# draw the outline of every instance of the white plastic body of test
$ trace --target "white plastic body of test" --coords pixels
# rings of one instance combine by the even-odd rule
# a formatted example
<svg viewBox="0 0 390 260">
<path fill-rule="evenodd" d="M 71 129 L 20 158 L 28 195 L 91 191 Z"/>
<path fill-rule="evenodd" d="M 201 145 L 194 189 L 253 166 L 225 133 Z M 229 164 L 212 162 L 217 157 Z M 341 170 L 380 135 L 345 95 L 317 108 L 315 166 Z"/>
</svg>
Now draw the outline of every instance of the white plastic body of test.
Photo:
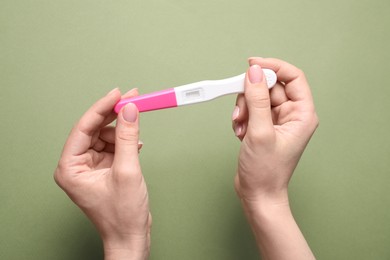
<svg viewBox="0 0 390 260">
<path fill-rule="evenodd" d="M 198 82 L 176 87 L 174 89 L 176 96 L 177 106 L 187 105 L 211 100 L 224 95 L 239 93 L 243 93 L 244 91 L 245 73 L 240 75 L 233 77 L 220 80 L 209 80 Z M 269 69 L 263 69 L 264 74 L 266 78 L 267 84 L 269 89 L 273 87 L 276 83 L 277 79 L 275 72 Z"/>
</svg>

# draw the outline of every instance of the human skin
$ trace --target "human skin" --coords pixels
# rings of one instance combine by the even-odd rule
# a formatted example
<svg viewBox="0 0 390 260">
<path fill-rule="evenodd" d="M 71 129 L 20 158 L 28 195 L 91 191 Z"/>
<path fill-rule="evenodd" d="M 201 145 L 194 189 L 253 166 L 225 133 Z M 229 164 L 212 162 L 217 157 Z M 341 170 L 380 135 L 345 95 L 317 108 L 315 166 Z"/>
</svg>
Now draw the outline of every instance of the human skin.
<svg viewBox="0 0 390 260">
<path fill-rule="evenodd" d="M 311 94 L 303 72 L 288 63 L 274 59 L 251 58 L 246 80 L 245 93 L 237 97 L 237 105 L 233 114 L 233 128 L 238 138 L 242 141 L 239 157 L 239 163 L 235 183 L 235 187 L 255 236 L 257 244 L 264 259 L 315 259 L 293 217 L 289 206 L 287 189 L 289 181 L 298 162 L 318 123 Z M 116 127 L 107 126 L 117 117 L 112 111 L 121 96 L 119 90 L 114 89 L 90 108 L 73 128 L 65 145 L 54 176 L 57 183 L 81 209 L 95 225 L 103 240 L 105 259 L 147 259 L 149 254 L 151 219 L 146 185 L 140 168 L 138 156 L 138 112 L 134 104 L 128 104 L 119 112 Z M 269 92 L 260 66 L 274 70 L 280 82 Z M 138 94 L 136 90 L 132 90 L 121 98 L 132 97 Z"/>
<path fill-rule="evenodd" d="M 245 82 L 245 92 L 237 97 L 236 106 L 233 113 L 233 129 L 236 135 L 241 141 L 237 173 L 235 179 L 235 189 L 240 199 L 245 213 L 253 231 L 262 259 L 301 259 L 315 259 L 291 212 L 288 196 L 288 183 L 305 148 L 318 125 L 318 120 L 309 86 L 303 72 L 289 63 L 277 59 L 249 58 L 250 65 Z M 279 82 L 269 91 L 261 68 L 267 68 L 275 71 Z"/>
<path fill-rule="evenodd" d="M 81 118 L 73 128 L 64 146 L 62 154 L 54 174 L 55 181 L 67 194 L 74 203 L 83 211 L 96 227 L 103 241 L 105 259 L 147 259 L 149 255 L 151 221 L 147 188 L 140 167 L 138 155 L 140 147 L 139 140 L 139 116 L 138 111 L 134 104 L 128 104 L 118 113 L 116 127 L 108 126 L 117 117 L 113 111 L 114 106 L 121 98 L 121 94 L 118 89 L 114 89 L 94 104 Z M 135 89 L 127 93 L 122 98 L 136 96 L 139 92 Z"/>
</svg>

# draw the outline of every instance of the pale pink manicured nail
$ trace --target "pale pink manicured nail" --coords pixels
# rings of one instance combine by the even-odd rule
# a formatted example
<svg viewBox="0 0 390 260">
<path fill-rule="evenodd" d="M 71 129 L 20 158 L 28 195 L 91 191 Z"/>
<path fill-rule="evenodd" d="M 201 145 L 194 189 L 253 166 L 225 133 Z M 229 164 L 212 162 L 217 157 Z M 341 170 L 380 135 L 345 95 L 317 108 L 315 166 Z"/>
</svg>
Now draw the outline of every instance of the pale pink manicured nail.
<svg viewBox="0 0 390 260">
<path fill-rule="evenodd" d="M 235 134 L 237 137 L 241 135 L 242 131 L 242 125 L 237 125 L 235 129 Z"/>
<path fill-rule="evenodd" d="M 239 107 L 237 106 L 236 105 L 232 114 L 232 121 L 234 121 L 238 118 L 239 114 L 240 110 L 239 112 Z"/>
<path fill-rule="evenodd" d="M 116 88 L 112 89 L 109 93 L 108 91 L 107 96 L 110 95 L 118 90 L 118 88 Z"/>
<path fill-rule="evenodd" d="M 253 56 L 255 57 L 250 57 L 248 58 L 249 62 L 250 60 L 259 59 L 265 59 L 262 57 L 257 57 Z"/>
<path fill-rule="evenodd" d="M 249 81 L 253 84 L 259 83 L 262 82 L 263 78 L 263 72 L 260 66 L 256 64 L 251 66 L 250 65 L 249 72 Z"/>
<path fill-rule="evenodd" d="M 134 122 L 137 120 L 137 107 L 132 103 L 128 103 L 123 109 L 123 117 L 125 121 L 133 123 Z"/>
</svg>

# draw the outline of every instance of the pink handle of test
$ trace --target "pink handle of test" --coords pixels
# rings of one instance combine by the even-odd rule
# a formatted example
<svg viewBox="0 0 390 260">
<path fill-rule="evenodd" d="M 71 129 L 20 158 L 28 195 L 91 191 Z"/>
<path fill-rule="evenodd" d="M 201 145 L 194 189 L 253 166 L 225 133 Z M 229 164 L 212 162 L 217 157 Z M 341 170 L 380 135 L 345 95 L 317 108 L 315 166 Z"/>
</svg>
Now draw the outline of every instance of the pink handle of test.
<svg viewBox="0 0 390 260">
<path fill-rule="evenodd" d="M 171 89 L 167 89 L 151 93 L 130 98 L 123 99 L 118 102 L 115 106 L 114 111 L 118 114 L 122 107 L 129 103 L 133 103 L 138 107 L 139 112 L 143 112 L 160 109 L 175 107 L 177 107 L 177 103 L 176 96 L 174 89 L 170 88 Z"/>
</svg>

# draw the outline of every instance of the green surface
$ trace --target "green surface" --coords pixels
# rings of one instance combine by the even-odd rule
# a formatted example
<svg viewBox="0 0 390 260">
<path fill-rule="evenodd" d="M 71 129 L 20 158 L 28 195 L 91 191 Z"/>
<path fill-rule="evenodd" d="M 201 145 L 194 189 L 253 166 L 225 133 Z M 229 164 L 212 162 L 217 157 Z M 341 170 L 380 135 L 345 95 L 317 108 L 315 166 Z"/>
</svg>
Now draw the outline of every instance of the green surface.
<svg viewBox="0 0 390 260">
<path fill-rule="evenodd" d="M 311 85 L 320 120 L 320 126 L 304 155 L 290 185 L 291 202 L 297 220 L 318 259 L 390 259 L 390 121 L 390 90 L 388 80 L 390 68 L 390 4 L 389 0 L 333 1 L 205 1 L 152 0 L 148 1 L 21 1 L 1 0 L 0 5 L 0 162 L 1 167 L 0 196 L 0 259 L 102 259 L 101 242 L 94 228 L 54 183 L 52 175 L 63 144 L 72 125 L 93 102 L 117 85 L 124 91 L 137 86 L 144 93 L 204 79 L 217 79 L 242 73 L 247 67 L 246 59 L 250 56 L 277 57 L 287 60 L 305 71 Z M 230 119 L 236 97 L 230 96 L 205 104 L 142 114 L 141 137 L 145 144 L 141 156 L 143 171 L 149 187 L 154 224 L 151 259 L 258 259 L 257 251 L 233 189 L 233 180 L 239 144 L 232 133 Z"/>
</svg>

